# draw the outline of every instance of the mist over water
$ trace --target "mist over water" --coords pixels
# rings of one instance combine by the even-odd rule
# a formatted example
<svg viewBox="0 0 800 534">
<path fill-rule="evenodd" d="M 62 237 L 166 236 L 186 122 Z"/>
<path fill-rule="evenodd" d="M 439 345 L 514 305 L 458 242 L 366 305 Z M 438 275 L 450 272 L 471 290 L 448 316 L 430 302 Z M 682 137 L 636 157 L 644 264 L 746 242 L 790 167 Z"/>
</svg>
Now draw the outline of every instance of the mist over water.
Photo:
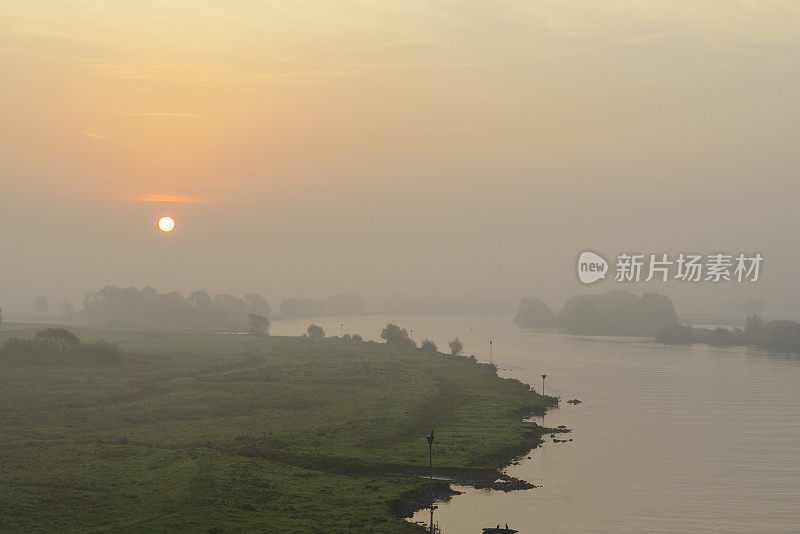
<svg viewBox="0 0 800 534">
<path fill-rule="evenodd" d="M 435 357 L 429 339 L 445 353 L 449 344 L 488 362 L 490 340 L 499 375 L 523 381 L 562 399 L 538 424 L 571 427 L 570 443 L 545 443 L 507 473 L 541 486 L 533 491 L 505 493 L 470 489 L 439 507 L 436 517 L 446 534 L 459 534 L 506 522 L 522 531 L 623 533 L 800 532 L 800 321 L 800 295 L 797 291 L 800 176 L 800 1 L 605 0 L 468 2 L 142 0 L 107 2 L 71 0 L 56 2 L 0 2 L 0 367 L 9 410 L 40 422 L 29 409 L 65 388 L 65 407 L 108 394 L 124 413 L 147 412 L 147 398 L 177 396 L 201 426 L 209 405 L 230 421 L 264 401 L 287 398 L 279 413 L 218 438 L 214 450 L 234 452 L 233 464 L 258 456 L 268 468 L 313 467 L 320 478 L 344 476 L 368 507 L 398 502 L 419 479 L 392 480 L 397 464 L 418 470 L 417 435 L 429 422 L 467 413 L 452 465 L 472 469 L 485 449 L 508 450 L 490 422 L 523 434 L 530 426 L 508 416 L 552 401 L 468 361 Z M 68 457 L 46 447 L 30 454 L 28 428 L 15 435 L 0 427 L 1 458 L 0 519 L 60 527 L 135 510 L 105 497 L 84 506 L 61 488 L 74 472 L 53 468 L 53 484 L 36 480 L 37 468 Z M 238 354 L 243 374 L 291 377 L 284 398 L 254 380 L 214 397 L 198 394 L 193 379 L 168 387 L 127 377 L 127 358 L 164 363 L 183 337 L 215 346 L 216 354 L 181 354 L 179 365 L 191 377 L 199 356 L 214 358 L 212 386 L 225 387 L 228 351 Z M 333 523 L 352 514 L 343 530 L 415 529 L 387 507 L 372 514 L 334 504 L 326 514 Z M 325 429 L 333 415 L 306 408 L 336 392 L 360 399 L 388 392 L 380 379 L 400 389 L 370 415 L 333 401 L 340 426 Z M 293 507 L 296 497 L 285 491 L 273 517 L 241 512 L 258 529 L 281 516 L 293 530 L 315 519 Z M 86 474 L 98 475 L 84 436 L 58 432 L 53 440 L 75 448 Z M 140 444 L 117 423 L 97 425 L 97 431 L 119 434 L 109 446 L 132 449 Z M 100 476 L 102 484 L 137 484 L 140 473 L 119 456 L 125 476 Z M 377 440 L 389 450 L 378 465 L 337 465 L 376 451 Z M 189 502 L 185 518 L 211 521 L 204 496 Z M 375 439 L 351 440 L 350 423 L 362 417 Z M 742 278 L 736 258 L 749 257 L 760 270 Z M 276 479 L 306 490 L 308 481 L 291 473 Z M 369 469 L 387 485 L 378 490 L 364 484 Z M 338 490 L 300 496 L 313 506 Z M 195 487 L 146 468 L 161 483 Z M 410 379 L 398 386 L 396 350 Z M 451 410 L 457 401 L 492 410 Z M 375 355 L 376 367 L 360 367 L 363 354 Z M 689 276 L 684 257 L 695 257 L 696 277 Z M 117 374 L 106 384 L 99 361 Z M 256 495 L 242 478 L 242 501 Z M 758 348 L 795 350 L 793 355 L 769 353 Z M 191 443 L 212 443 L 205 430 Z M 305 379 L 328 390 L 303 389 Z M 142 517 L 158 509 L 142 504 Z M 170 508 L 157 521 L 175 519 Z"/>
<path fill-rule="evenodd" d="M 547 373 L 546 393 L 560 396 L 560 406 L 543 417 L 545 426 L 566 425 L 573 429 L 571 443 L 554 443 L 549 439 L 518 465 L 509 467 L 507 473 L 542 487 L 527 491 L 508 493 L 460 488 L 465 493 L 439 505 L 435 517 L 446 534 L 468 532 L 505 522 L 524 533 L 536 528 L 558 533 L 591 532 L 796 532 L 800 517 L 796 501 L 800 488 L 800 359 L 796 355 L 776 354 L 741 347 L 667 346 L 635 338 L 589 338 L 517 328 L 508 317 L 353 317 L 315 321 L 335 335 L 343 322 L 345 331 L 376 339 L 383 324 L 390 320 L 413 330 L 415 339 L 430 338 L 441 346 L 457 335 L 465 344 L 465 354 L 473 353 L 482 361 L 488 361 L 488 339 L 493 339 L 493 358 L 500 375 L 517 378 L 541 389 L 541 374 Z M 298 334 L 309 321 L 277 321 L 272 328 L 275 334 Z M 427 521 L 427 510 L 417 513 L 415 520 Z M 569 406 L 567 399 L 579 398 L 583 404 Z"/>
</svg>

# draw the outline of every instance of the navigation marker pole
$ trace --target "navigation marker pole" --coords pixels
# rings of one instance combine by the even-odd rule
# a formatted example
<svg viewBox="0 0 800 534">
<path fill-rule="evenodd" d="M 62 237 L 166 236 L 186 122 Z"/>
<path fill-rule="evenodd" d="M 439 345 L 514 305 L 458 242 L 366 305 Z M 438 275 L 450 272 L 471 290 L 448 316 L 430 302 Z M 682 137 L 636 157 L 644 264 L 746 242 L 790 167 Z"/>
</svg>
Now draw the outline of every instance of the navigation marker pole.
<svg viewBox="0 0 800 534">
<path fill-rule="evenodd" d="M 430 517 L 429 530 L 430 534 L 434 533 L 433 515 L 434 511 L 433 484 L 432 457 L 432 444 L 434 440 L 434 434 L 432 429 L 430 436 L 425 436 L 429 444 L 429 456 L 430 478 Z"/>
<path fill-rule="evenodd" d="M 491 340 L 489 340 L 490 351 L 489 356 L 489 362 L 491 366 L 492 364 L 492 355 L 493 341 Z"/>
<path fill-rule="evenodd" d="M 541 396 L 542 395 L 544 398 L 545 394 L 545 379 L 547 375 L 545 374 L 541 374 L 543 383 Z M 543 407 L 542 418 L 542 426 L 544 426 L 544 421 L 546 409 L 546 407 Z"/>
</svg>

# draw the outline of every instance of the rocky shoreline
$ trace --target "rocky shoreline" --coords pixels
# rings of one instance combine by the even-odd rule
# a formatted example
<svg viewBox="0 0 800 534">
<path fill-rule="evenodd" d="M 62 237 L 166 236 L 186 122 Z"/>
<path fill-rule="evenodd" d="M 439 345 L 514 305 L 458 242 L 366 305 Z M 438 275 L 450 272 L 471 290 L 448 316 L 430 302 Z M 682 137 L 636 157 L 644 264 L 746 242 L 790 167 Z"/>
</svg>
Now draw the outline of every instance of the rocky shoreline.
<svg viewBox="0 0 800 534">
<path fill-rule="evenodd" d="M 489 489 L 506 492 L 534 489 L 538 486 L 527 481 L 505 474 L 505 469 L 511 465 L 515 465 L 524 459 L 530 459 L 530 452 L 544 443 L 544 436 L 571 432 L 571 429 L 561 426 L 555 428 L 545 427 L 526 420 L 537 415 L 542 415 L 540 410 L 533 410 L 522 417 L 530 427 L 525 435 L 525 441 L 523 445 L 509 446 L 485 459 L 498 467 L 488 471 L 471 469 L 455 470 L 451 469 L 433 470 L 438 479 L 434 479 L 433 491 L 434 501 L 447 502 L 454 496 L 462 493 L 452 488 L 452 484 L 473 487 L 477 489 Z M 424 487 L 401 496 L 392 506 L 393 513 L 406 519 L 412 517 L 416 512 L 428 508 L 430 503 L 430 488 Z M 557 402 L 550 407 L 557 406 Z"/>
</svg>

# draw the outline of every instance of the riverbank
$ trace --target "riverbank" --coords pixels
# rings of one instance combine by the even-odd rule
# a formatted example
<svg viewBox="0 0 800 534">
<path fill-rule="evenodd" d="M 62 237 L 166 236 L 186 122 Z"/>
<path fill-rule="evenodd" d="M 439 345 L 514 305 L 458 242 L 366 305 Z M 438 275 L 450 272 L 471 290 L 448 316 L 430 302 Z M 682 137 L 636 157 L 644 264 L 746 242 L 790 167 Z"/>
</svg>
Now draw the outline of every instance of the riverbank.
<svg viewBox="0 0 800 534">
<path fill-rule="evenodd" d="M 476 485 L 493 482 L 504 465 L 537 444 L 543 430 L 522 418 L 555 403 L 557 399 L 538 395 L 522 382 L 498 377 L 494 367 L 465 358 L 351 340 L 299 338 L 158 331 L 125 332 L 72 329 L 83 340 L 103 338 L 121 345 L 122 359 L 109 364 L 31 366 L 0 362 L 0 424 L 5 430 L 0 440 L 0 504 L 6 511 L 0 520 L 2 531 L 65 531 L 79 527 L 84 530 L 210 532 L 273 530 L 343 532 L 416 532 L 419 528 L 401 519 L 413 506 L 413 496 L 427 491 L 428 448 L 424 436 L 434 429 L 434 473 Z M 0 333 L 0 340 L 34 335 L 34 330 Z"/>
</svg>

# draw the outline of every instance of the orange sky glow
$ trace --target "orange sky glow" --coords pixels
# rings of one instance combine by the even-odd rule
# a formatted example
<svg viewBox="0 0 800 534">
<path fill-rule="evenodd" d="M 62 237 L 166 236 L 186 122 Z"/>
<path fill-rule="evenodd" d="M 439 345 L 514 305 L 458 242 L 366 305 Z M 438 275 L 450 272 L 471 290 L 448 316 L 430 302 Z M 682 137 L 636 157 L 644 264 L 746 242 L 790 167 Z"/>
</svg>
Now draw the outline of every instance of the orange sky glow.
<svg viewBox="0 0 800 534">
<path fill-rule="evenodd" d="M 536 295 L 555 302 L 580 290 L 569 268 L 578 250 L 762 250 L 771 266 L 784 265 L 786 277 L 800 255 L 784 245 L 795 238 L 800 136 L 800 61 L 800 3 L 786 0 L 753 0 L 732 2 L 589 0 L 485 3 L 397 1 L 291 2 L 155 0 L 119 1 L 69 0 L 62 2 L 1 2 L 0 12 L 0 175 L 5 193 L 0 202 L 8 220 L 32 221 L 22 236 L 11 226 L 0 230 L 0 246 L 15 252 L 5 270 L 19 275 L 6 292 L 57 291 L 67 279 L 72 296 L 106 282 L 184 290 L 208 286 L 314 297 L 335 292 Z M 172 203 L 182 228 L 166 251 L 152 236 L 152 221 L 162 203 Z M 62 266 L 62 272 L 34 268 L 42 257 Z M 150 257 L 165 257 L 160 271 Z"/>
</svg>

